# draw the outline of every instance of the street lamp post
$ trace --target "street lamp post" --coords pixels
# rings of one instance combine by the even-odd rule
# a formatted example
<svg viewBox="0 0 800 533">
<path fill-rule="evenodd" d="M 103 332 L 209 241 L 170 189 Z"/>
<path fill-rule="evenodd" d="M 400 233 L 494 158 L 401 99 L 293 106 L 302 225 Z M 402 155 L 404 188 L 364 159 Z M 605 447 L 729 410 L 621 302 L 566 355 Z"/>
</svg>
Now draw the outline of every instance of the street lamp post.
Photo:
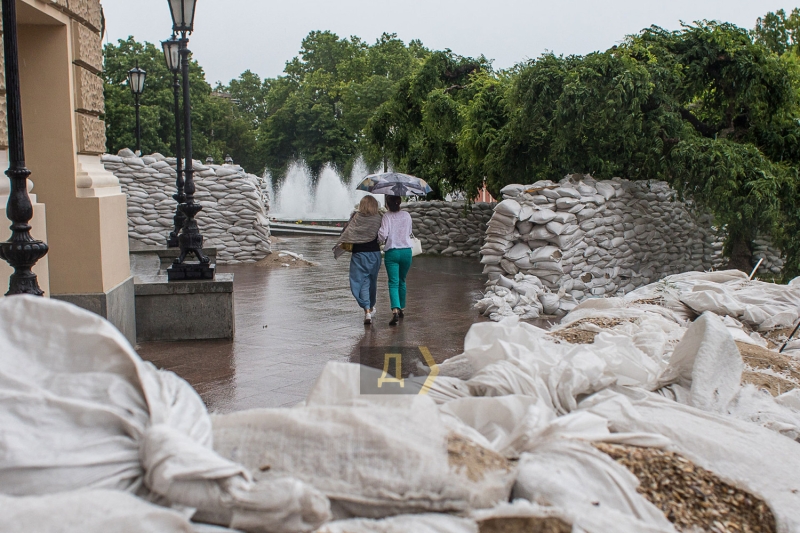
<svg viewBox="0 0 800 533">
<path fill-rule="evenodd" d="M 140 97 L 144 89 L 146 78 L 146 71 L 138 67 L 138 60 L 136 66 L 132 69 L 128 71 L 128 84 L 134 98 L 136 117 L 136 129 L 135 133 L 136 137 L 136 149 L 137 155 L 141 153 L 141 136 L 140 113 Z"/>
<path fill-rule="evenodd" d="M 10 165 L 6 173 L 10 180 L 10 193 L 7 205 L 7 217 L 13 223 L 10 227 L 12 234 L 9 240 L 0 244 L 0 258 L 8 262 L 15 271 L 10 278 L 8 295 L 27 294 L 40 296 L 44 294 L 38 284 L 37 276 L 32 271 L 33 266 L 48 253 L 48 246 L 43 242 L 33 239 L 30 233 L 31 227 L 28 222 L 33 218 L 33 207 L 27 191 L 27 179 L 31 173 L 25 164 L 23 131 L 20 98 L 19 62 L 18 56 L 16 4 L 15 0 L 2 0 L 5 62 L 9 156 Z"/>
<path fill-rule="evenodd" d="M 179 79 L 179 74 L 181 70 L 181 61 L 180 54 L 181 42 L 174 34 L 170 39 L 162 42 L 162 47 L 167 65 L 173 76 L 174 114 L 176 138 L 176 148 L 175 152 L 176 160 L 176 192 L 173 197 L 177 203 L 176 212 L 173 218 L 174 228 L 167 240 L 167 248 L 179 248 L 179 235 L 185 221 L 185 216 L 179 207 L 186 201 L 184 185 L 181 139 L 181 110 L 180 106 L 181 86 Z"/>
<path fill-rule="evenodd" d="M 173 281 L 192 279 L 213 279 L 215 270 L 209 259 L 203 252 L 203 237 L 200 231 L 195 217 L 203 208 L 194 201 L 195 186 L 193 178 L 194 171 L 193 164 L 191 110 L 189 75 L 189 55 L 187 34 L 192 34 L 196 0 L 168 0 L 173 21 L 173 32 L 181 34 L 181 45 L 180 50 L 183 92 L 185 163 L 184 169 L 185 183 L 184 187 L 185 202 L 180 204 L 179 208 L 186 218 L 179 236 L 180 255 L 168 269 L 168 280 Z M 186 263 L 186 256 L 191 253 L 198 259 L 198 263 Z"/>
</svg>

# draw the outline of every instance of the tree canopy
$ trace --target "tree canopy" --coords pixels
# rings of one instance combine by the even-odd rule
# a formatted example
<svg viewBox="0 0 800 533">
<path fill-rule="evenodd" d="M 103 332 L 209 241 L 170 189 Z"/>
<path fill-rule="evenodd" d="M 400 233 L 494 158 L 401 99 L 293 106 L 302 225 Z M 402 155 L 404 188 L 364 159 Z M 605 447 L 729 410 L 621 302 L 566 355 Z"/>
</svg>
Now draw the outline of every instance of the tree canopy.
<svg viewBox="0 0 800 533">
<path fill-rule="evenodd" d="M 104 47 L 105 67 L 103 75 L 106 106 L 105 119 L 107 130 L 107 149 L 112 154 L 135 145 L 135 114 L 132 95 L 127 84 L 127 72 L 137 64 L 148 73 L 145 88 L 140 99 L 142 142 L 142 153 L 162 152 L 166 155 L 175 154 L 173 76 L 167 68 L 161 49 L 150 43 L 140 43 L 130 37 Z M 248 158 L 254 155 L 255 136 L 250 120 L 231 99 L 215 97 L 202 69 L 193 59 L 190 64 L 190 88 L 192 100 L 193 140 L 194 157 L 201 159 L 211 156 L 220 162 L 228 152 L 238 161 L 253 168 L 264 165 Z"/>
<path fill-rule="evenodd" d="M 560 56 L 550 53 L 503 71 L 496 71 L 485 57 L 467 58 L 448 50 L 430 51 L 417 40 L 406 45 L 393 34 L 385 34 L 371 45 L 356 37 L 341 38 L 330 32 L 312 32 L 303 40 L 299 54 L 287 64 L 282 77 L 262 79 L 250 70 L 214 91 L 227 98 L 214 97 L 197 63 L 192 64 L 192 77 L 197 153 L 219 156 L 228 151 L 252 173 L 266 168 L 279 176 L 294 160 L 303 160 L 315 174 L 327 163 L 348 175 L 356 157 L 363 156 L 371 167 L 383 164 L 427 179 L 438 198 L 454 190 L 472 197 L 485 183 L 495 196 L 508 183 L 529 183 L 541 179 L 557 180 L 570 173 L 589 173 L 600 179 L 618 176 L 634 180 L 666 180 L 687 198 L 708 209 L 728 235 L 727 250 L 735 266 L 746 270 L 750 263 L 752 241 L 758 233 L 769 234 L 786 255 L 786 275 L 800 274 L 800 240 L 793 238 L 800 229 L 797 168 L 800 163 L 800 9 L 787 14 L 782 11 L 765 14 L 751 31 L 727 23 L 700 21 L 673 31 L 651 26 L 608 50 L 581 56 Z M 109 150 L 132 144 L 132 107 L 123 76 L 136 57 L 149 74 L 143 112 L 145 149 L 171 150 L 171 78 L 154 46 L 130 40 L 106 47 L 106 83 Z"/>
</svg>

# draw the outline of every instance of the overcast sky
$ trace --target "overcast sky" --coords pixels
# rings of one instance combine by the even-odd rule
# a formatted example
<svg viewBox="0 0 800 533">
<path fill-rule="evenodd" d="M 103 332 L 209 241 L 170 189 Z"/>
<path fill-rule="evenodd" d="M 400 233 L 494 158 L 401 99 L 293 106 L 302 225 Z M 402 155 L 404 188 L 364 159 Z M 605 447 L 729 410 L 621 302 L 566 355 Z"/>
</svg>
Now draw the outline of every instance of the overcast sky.
<svg viewBox="0 0 800 533">
<path fill-rule="evenodd" d="M 264 77 L 273 77 L 282 73 L 286 61 L 297 55 L 302 38 L 314 30 L 330 30 L 341 36 L 357 35 L 371 44 L 384 32 L 395 33 L 406 42 L 418 38 L 430 49 L 449 48 L 459 54 L 470 56 L 484 55 L 493 60 L 495 68 L 505 68 L 549 50 L 559 54 L 584 54 L 609 48 L 627 35 L 653 24 L 676 30 L 681 22 L 714 18 L 752 29 L 758 16 L 784 7 L 788 12 L 796 5 L 780 0 L 499 0 L 481 2 L 474 0 L 408 0 L 404 2 L 385 2 L 378 0 L 199 0 L 194 32 L 190 46 L 194 56 L 205 69 L 209 83 L 226 82 L 249 69 Z M 171 24 L 167 0 L 103 0 L 107 27 L 106 40 L 114 41 L 132 35 L 137 39 L 156 43 L 170 36 Z"/>
</svg>

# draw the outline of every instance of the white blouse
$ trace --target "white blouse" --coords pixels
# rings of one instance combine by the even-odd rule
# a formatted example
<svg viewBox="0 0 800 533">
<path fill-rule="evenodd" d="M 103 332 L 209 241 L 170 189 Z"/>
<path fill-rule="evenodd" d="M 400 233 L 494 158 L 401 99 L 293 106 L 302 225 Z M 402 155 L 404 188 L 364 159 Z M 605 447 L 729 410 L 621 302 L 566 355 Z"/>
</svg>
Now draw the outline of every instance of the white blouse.
<svg viewBox="0 0 800 533">
<path fill-rule="evenodd" d="M 378 239 L 381 243 L 385 243 L 384 251 L 395 249 L 412 248 L 411 233 L 412 235 L 412 219 L 409 213 L 405 211 L 391 212 L 384 214 L 378 235 Z"/>
</svg>

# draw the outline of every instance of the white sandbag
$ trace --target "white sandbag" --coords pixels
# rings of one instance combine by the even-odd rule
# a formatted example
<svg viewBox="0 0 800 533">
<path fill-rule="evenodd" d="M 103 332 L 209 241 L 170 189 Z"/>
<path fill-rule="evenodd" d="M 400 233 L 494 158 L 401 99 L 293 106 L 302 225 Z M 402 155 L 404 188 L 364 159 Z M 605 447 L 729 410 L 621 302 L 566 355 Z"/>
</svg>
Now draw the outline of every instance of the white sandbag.
<svg viewBox="0 0 800 533">
<path fill-rule="evenodd" d="M 726 412 L 727 406 L 740 389 L 743 364 L 740 353 L 726 326 L 719 317 L 707 311 L 697 319 L 689 328 L 681 341 L 676 347 L 660 380 L 664 384 L 675 383 L 691 389 L 692 406 L 703 410 L 720 413 Z"/>
<path fill-rule="evenodd" d="M 550 238 L 551 242 L 561 249 L 566 249 L 572 246 L 574 243 L 579 241 L 584 236 L 584 232 L 582 230 L 578 230 L 573 233 L 569 235 L 560 235 L 556 237 Z"/>
<path fill-rule="evenodd" d="M 545 401 L 528 395 L 512 395 L 499 397 L 477 397 L 458 399 L 439 408 L 443 414 L 452 416 L 478 433 L 477 441 L 509 458 L 517 458 L 525 452 L 534 452 L 549 443 L 569 439 L 624 443 L 635 445 L 663 447 L 670 442 L 657 435 L 639 433 L 611 434 L 604 418 L 582 411 L 575 412 L 558 417 Z"/>
<path fill-rule="evenodd" d="M 478 525 L 474 520 L 443 514 L 417 514 L 415 515 L 404 515 L 377 520 L 371 519 L 353 519 L 330 522 L 314 533 L 446 533 L 479 533 Z"/>
<path fill-rule="evenodd" d="M 493 226 L 504 226 L 512 230 L 517 221 L 517 217 L 506 213 L 501 211 L 496 211 L 486 226 L 492 227 Z M 510 200 L 510 202 L 516 202 Z"/>
<path fill-rule="evenodd" d="M 527 270 L 533 268 L 533 264 L 530 257 L 526 255 L 514 261 L 515 266 L 522 270 Z"/>
<path fill-rule="evenodd" d="M 553 272 L 560 274 L 564 272 L 564 265 L 558 262 L 546 261 L 539 262 L 533 263 L 533 269 L 538 270 L 542 270 L 546 271 Z"/>
<path fill-rule="evenodd" d="M 173 504 L 225 514 L 230 521 L 255 517 L 258 525 L 247 531 L 262 531 L 266 526 L 281 532 L 285 523 L 299 531 L 309 531 L 330 518 L 328 500 L 317 491 L 294 480 L 297 490 L 289 493 L 295 500 L 286 499 L 286 491 L 254 484 L 246 468 L 216 455 L 211 446 L 211 423 L 202 400 L 190 386 L 171 372 L 158 371 L 153 365 L 142 361 L 119 331 L 97 315 L 57 300 L 20 296 L 0 300 L 0 419 L 0 450 L 0 486 L 8 495 L 37 495 L 91 488 L 115 489 L 163 499 Z"/>
<path fill-rule="evenodd" d="M 509 199 L 507 199 L 500 202 L 495 206 L 494 211 L 501 214 L 509 217 L 518 218 L 521 209 L 521 205 L 517 201 Z"/>
<path fill-rule="evenodd" d="M 520 184 L 509 184 L 502 188 L 500 192 L 502 196 L 507 196 L 512 197 L 517 196 L 525 190 L 525 186 Z"/>
<path fill-rule="evenodd" d="M 606 201 L 614 197 L 615 193 L 615 188 L 610 183 L 606 182 L 598 182 L 594 185 L 597 191 Z"/>
<path fill-rule="evenodd" d="M 566 212 L 558 212 L 553 219 L 553 221 L 564 225 L 573 223 L 577 221 L 576 215 Z"/>
<path fill-rule="evenodd" d="M 533 224 L 529 219 L 533 214 L 535 210 L 531 205 L 522 204 L 520 212 L 518 216 L 519 220 L 525 222 Z"/>
<path fill-rule="evenodd" d="M 0 533 L 154 533 L 192 533 L 196 530 L 183 513 L 168 508 L 155 505 L 126 492 L 110 490 L 86 490 L 39 496 L 12 497 L 0 494 Z"/>
<path fill-rule="evenodd" d="M 564 228 L 564 224 L 557 222 L 555 220 L 550 222 L 545 225 L 548 231 L 555 235 L 560 235 Z"/>
<path fill-rule="evenodd" d="M 564 509 L 576 516 L 602 514 L 610 509 L 667 531 L 676 531 L 662 512 L 637 492 L 639 481 L 629 470 L 586 442 L 569 439 L 549 440 L 538 446 L 535 451 L 522 453 L 519 472 L 512 496 L 525 499 L 540 505 Z"/>
<path fill-rule="evenodd" d="M 529 234 L 530 239 L 537 240 L 547 240 L 552 239 L 557 236 L 551 232 L 544 226 L 536 226 Z"/>
<path fill-rule="evenodd" d="M 546 224 L 551 221 L 556 217 L 556 212 L 552 210 L 548 209 L 541 209 L 535 211 L 530 215 L 529 220 L 534 223 L 541 225 Z"/>
<path fill-rule="evenodd" d="M 793 390 L 782 394 L 775 398 L 776 403 L 783 406 L 793 410 L 795 412 L 800 413 L 800 389 L 793 389 Z"/>
<path fill-rule="evenodd" d="M 630 337 L 606 332 L 599 334 L 592 345 L 559 344 L 549 339 L 546 331 L 509 317 L 498 324 L 482 323 L 474 324 L 470 329 L 465 340 L 465 354 L 476 374 L 467 382 L 474 394 L 497 396 L 505 394 L 526 394 L 542 399 L 552 409 L 560 414 L 571 412 L 576 407 L 576 397 L 601 390 L 614 383 L 637 386 L 650 390 L 656 387 L 661 369 L 659 363 L 637 348 Z"/>
<path fill-rule="evenodd" d="M 563 255 L 561 250 L 554 246 L 545 246 L 531 251 L 530 257 L 532 261 L 536 262 L 549 261 L 556 262 L 560 260 Z"/>
<path fill-rule="evenodd" d="M 622 432 L 639 431 L 661 434 L 673 442 L 667 449 L 680 453 L 696 464 L 715 473 L 725 481 L 743 489 L 765 500 L 775 515 L 779 533 L 793 533 L 800 530 L 800 490 L 797 486 L 797 474 L 800 470 L 800 454 L 797 443 L 762 427 L 676 403 L 651 393 L 621 388 L 617 391 L 607 390 L 588 398 L 581 403 L 580 408 L 608 419 L 610 430 Z"/>
<path fill-rule="evenodd" d="M 729 315 L 735 317 L 740 317 L 744 314 L 745 307 L 742 303 L 738 301 L 723 287 L 713 284 L 698 284 L 693 287 L 692 292 L 681 295 L 680 301 L 692 309 L 700 315 L 706 311 L 711 311 L 719 315 Z"/>
<path fill-rule="evenodd" d="M 521 235 L 525 235 L 529 234 L 532 230 L 535 225 L 531 222 L 526 220 L 520 221 L 522 222 L 517 222 L 516 226 L 517 230 Z M 523 207 L 522 211 L 521 216 L 525 216 L 525 209 L 531 209 L 528 207 Z"/>
<path fill-rule="evenodd" d="M 791 404 L 787 405 L 786 401 L 789 397 L 782 398 L 780 402 L 767 391 L 760 390 L 752 385 L 742 386 L 733 399 L 726 407 L 726 413 L 738 419 L 755 423 L 785 436 L 800 443 L 800 409 L 793 408 Z M 800 388 L 793 390 L 800 392 Z"/>
<path fill-rule="evenodd" d="M 539 300 L 542 304 L 543 308 L 545 314 L 552 315 L 558 310 L 560 297 L 556 294 L 550 293 L 543 293 L 539 295 Z"/>
<path fill-rule="evenodd" d="M 508 498 L 515 474 L 509 465 L 489 465 L 477 472 L 465 469 L 448 453 L 454 439 L 444 424 L 433 401 L 421 395 L 363 395 L 359 393 L 361 369 L 358 365 L 329 364 L 309 396 L 306 406 L 292 409 L 258 409 L 213 417 L 215 449 L 224 456 L 251 466 L 258 480 L 267 480 L 275 476 L 290 475 L 317 487 L 331 499 L 337 512 L 352 516 L 379 518 L 396 514 L 420 512 L 462 512 L 468 509 L 490 507 Z M 481 447 L 466 443 L 478 452 Z"/>
<path fill-rule="evenodd" d="M 505 255 L 505 257 L 512 261 L 515 261 L 529 255 L 531 251 L 527 244 L 520 242 L 513 246 Z"/>
</svg>

